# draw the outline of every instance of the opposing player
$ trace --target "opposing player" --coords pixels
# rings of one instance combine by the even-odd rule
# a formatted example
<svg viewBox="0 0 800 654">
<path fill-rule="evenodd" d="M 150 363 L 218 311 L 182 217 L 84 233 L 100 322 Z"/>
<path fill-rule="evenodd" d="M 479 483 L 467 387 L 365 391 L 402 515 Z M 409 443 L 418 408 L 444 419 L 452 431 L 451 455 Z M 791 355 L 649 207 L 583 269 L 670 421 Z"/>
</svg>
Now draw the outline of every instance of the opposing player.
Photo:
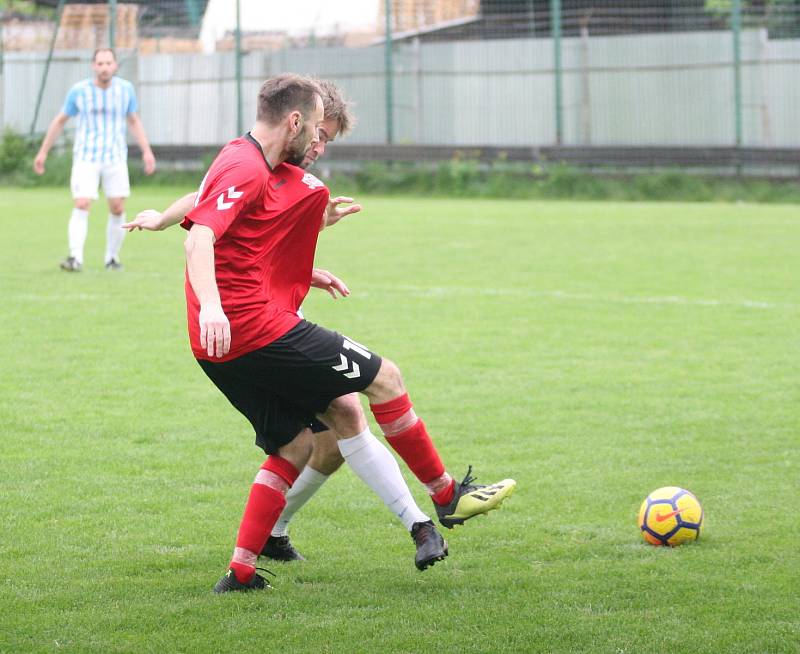
<svg viewBox="0 0 800 654">
<path fill-rule="evenodd" d="M 126 231 L 121 226 L 125 222 L 124 203 L 130 192 L 127 158 L 126 124 L 130 129 L 141 148 L 145 172 L 148 176 L 154 172 L 156 163 L 138 113 L 138 107 L 133 85 L 127 81 L 115 76 L 118 66 L 113 49 L 102 48 L 95 51 L 92 64 L 94 77 L 79 82 L 70 89 L 62 109 L 51 122 L 33 164 L 34 171 L 40 175 L 45 173 L 45 163 L 49 152 L 70 117 L 77 117 L 70 187 L 74 203 L 68 227 L 69 256 L 59 265 L 67 272 L 78 272 L 82 270 L 85 244 L 88 230 L 88 218 L 91 201 L 98 199 L 98 188 L 101 180 L 109 208 L 106 235 L 105 268 L 109 270 L 121 269 L 119 254 Z"/>
</svg>

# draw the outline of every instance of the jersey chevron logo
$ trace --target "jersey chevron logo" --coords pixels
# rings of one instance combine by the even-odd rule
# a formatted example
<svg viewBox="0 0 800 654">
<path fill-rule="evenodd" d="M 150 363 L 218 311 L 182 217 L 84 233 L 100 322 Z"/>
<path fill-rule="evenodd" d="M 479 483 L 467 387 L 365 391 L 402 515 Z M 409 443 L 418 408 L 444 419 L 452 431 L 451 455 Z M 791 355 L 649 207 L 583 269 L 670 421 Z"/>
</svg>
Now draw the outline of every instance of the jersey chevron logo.
<svg viewBox="0 0 800 654">
<path fill-rule="evenodd" d="M 226 197 L 226 193 L 220 194 L 217 200 L 217 210 L 226 210 L 233 206 L 234 202 L 232 201 L 240 198 L 243 194 L 243 192 L 237 192 L 235 186 L 230 186 L 227 191 L 227 198 L 230 202 L 225 202 Z"/>
<path fill-rule="evenodd" d="M 342 354 L 340 354 L 340 364 L 332 367 L 333 370 L 340 372 L 349 369 L 351 362 Z M 360 377 L 360 368 L 357 362 L 353 361 L 352 364 L 353 370 L 345 373 L 344 374 L 345 377 L 352 379 Z"/>
</svg>

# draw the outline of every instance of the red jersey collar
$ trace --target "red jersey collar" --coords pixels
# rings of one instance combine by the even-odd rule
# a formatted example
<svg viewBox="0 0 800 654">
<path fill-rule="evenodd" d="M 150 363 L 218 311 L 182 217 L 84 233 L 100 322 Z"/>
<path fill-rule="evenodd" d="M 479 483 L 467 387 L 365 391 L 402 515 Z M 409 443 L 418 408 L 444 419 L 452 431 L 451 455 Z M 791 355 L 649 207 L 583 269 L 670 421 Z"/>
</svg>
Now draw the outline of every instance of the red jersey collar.
<svg viewBox="0 0 800 654">
<path fill-rule="evenodd" d="M 270 172 L 273 172 L 273 168 L 271 167 L 264 154 L 260 143 L 252 136 L 250 132 L 247 132 L 244 137 L 248 141 L 258 149 L 259 153 L 265 164 Z"/>
</svg>

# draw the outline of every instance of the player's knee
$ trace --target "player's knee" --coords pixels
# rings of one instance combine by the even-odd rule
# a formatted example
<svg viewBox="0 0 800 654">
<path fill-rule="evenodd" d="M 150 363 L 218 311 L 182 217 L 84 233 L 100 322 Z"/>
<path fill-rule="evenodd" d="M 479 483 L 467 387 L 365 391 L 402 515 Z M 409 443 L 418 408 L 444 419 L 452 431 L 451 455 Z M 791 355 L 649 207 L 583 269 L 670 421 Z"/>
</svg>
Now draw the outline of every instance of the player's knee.
<svg viewBox="0 0 800 654">
<path fill-rule="evenodd" d="M 91 200 L 87 198 L 76 198 L 74 201 L 74 207 L 77 209 L 86 211 L 90 210 Z"/>
<path fill-rule="evenodd" d="M 372 404 L 387 401 L 398 397 L 406 392 L 400 369 L 393 362 L 388 359 L 384 358 L 381 363 L 381 367 L 373 383 L 366 389 L 366 393 L 369 397 Z"/>
<path fill-rule="evenodd" d="M 328 475 L 332 474 L 345 462 L 339 450 L 335 432 L 327 431 L 315 435 L 314 449 L 308 464 L 312 468 L 321 474 Z"/>
<path fill-rule="evenodd" d="M 278 454 L 283 458 L 290 462 L 297 470 L 301 470 L 307 463 L 312 454 L 313 446 L 313 435 L 311 429 L 305 428 L 290 442 L 280 448 Z"/>
<path fill-rule="evenodd" d="M 124 211 L 124 200 L 120 198 L 111 198 L 108 202 L 110 212 L 115 215 L 121 215 Z"/>
<path fill-rule="evenodd" d="M 366 419 L 357 394 L 354 393 L 334 399 L 330 404 L 323 417 L 324 421 L 335 429 L 341 437 L 345 438 L 353 436 L 366 429 L 367 424 Z"/>
</svg>

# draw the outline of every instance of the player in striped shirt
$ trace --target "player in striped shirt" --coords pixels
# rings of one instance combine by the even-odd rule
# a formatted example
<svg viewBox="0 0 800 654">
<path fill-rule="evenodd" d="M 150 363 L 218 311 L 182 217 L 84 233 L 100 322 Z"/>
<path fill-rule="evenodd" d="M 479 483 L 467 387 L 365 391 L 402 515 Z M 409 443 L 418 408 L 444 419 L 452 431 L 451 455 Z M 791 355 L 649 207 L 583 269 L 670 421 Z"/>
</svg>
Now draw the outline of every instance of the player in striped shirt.
<svg viewBox="0 0 800 654">
<path fill-rule="evenodd" d="M 98 190 L 101 180 L 108 203 L 109 211 L 106 235 L 105 268 L 111 270 L 120 269 L 119 253 L 126 231 L 120 226 L 125 222 L 124 203 L 130 192 L 127 162 L 126 128 L 130 129 L 141 149 L 145 172 L 148 176 L 154 172 L 156 163 L 138 113 L 138 105 L 133 85 L 128 81 L 115 76 L 118 66 L 114 52 L 106 47 L 95 51 L 92 64 L 94 76 L 77 83 L 70 90 L 62 108 L 50 124 L 32 166 L 37 174 L 43 174 L 48 153 L 69 119 L 76 116 L 77 122 L 73 151 L 73 162 L 70 182 L 74 205 L 68 225 L 69 256 L 60 264 L 63 270 L 76 273 L 82 269 L 91 201 L 98 199 Z"/>
</svg>

